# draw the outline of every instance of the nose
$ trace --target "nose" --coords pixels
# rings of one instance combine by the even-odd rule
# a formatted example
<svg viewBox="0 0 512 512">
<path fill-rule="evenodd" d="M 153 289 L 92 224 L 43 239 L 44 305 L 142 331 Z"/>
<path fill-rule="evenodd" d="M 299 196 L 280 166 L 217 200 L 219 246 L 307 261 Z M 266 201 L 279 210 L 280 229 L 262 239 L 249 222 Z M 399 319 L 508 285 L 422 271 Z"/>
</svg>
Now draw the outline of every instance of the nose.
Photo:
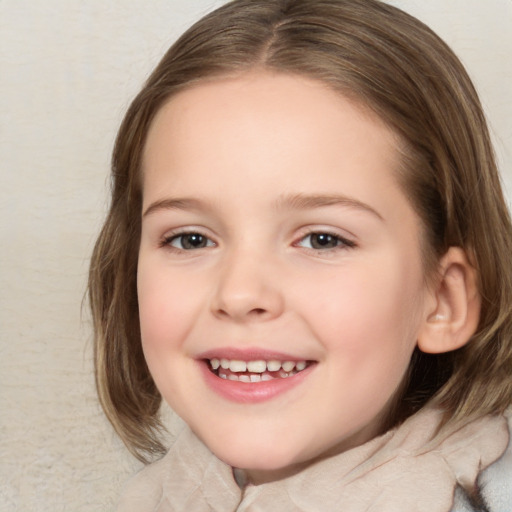
<svg viewBox="0 0 512 512">
<path fill-rule="evenodd" d="M 229 319 L 236 322 L 268 321 L 281 315 L 284 308 L 284 300 L 281 284 L 271 264 L 265 258 L 254 255 L 242 254 L 238 253 L 224 262 L 224 267 L 219 271 L 216 289 L 212 302 L 212 313 L 220 319 Z"/>
</svg>

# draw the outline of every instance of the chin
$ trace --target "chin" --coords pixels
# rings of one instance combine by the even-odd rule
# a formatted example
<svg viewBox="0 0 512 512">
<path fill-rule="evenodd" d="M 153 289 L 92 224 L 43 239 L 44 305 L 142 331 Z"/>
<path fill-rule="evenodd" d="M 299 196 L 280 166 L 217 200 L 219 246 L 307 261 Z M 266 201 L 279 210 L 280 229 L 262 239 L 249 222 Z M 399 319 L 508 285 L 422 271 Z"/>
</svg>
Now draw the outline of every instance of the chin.
<svg viewBox="0 0 512 512">
<path fill-rule="evenodd" d="M 296 464 L 296 460 L 286 457 L 287 458 L 276 456 L 273 454 L 267 454 L 265 450 L 260 450 L 259 453 L 249 454 L 221 453 L 217 456 L 232 467 L 249 470 L 266 471 L 276 471 L 281 470 L 289 466 Z"/>
<path fill-rule="evenodd" d="M 207 439 L 203 440 L 210 450 L 221 460 L 232 467 L 246 470 L 249 473 L 256 472 L 254 473 L 269 474 L 269 480 L 278 479 L 289 472 L 293 472 L 293 468 L 300 465 L 309 458 L 305 454 L 304 458 L 297 455 L 301 450 L 285 444 L 274 439 L 270 440 L 261 439 L 255 442 L 253 437 L 252 442 L 245 439 L 234 436 L 229 442 L 219 442 L 218 438 L 212 442 Z"/>
</svg>

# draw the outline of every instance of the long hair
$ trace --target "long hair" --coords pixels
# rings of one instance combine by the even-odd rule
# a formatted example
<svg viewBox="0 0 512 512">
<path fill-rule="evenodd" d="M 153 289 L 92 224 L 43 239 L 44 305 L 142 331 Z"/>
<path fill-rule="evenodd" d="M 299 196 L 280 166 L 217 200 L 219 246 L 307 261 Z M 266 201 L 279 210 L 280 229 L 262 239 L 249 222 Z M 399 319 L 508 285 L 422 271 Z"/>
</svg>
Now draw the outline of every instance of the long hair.
<svg viewBox="0 0 512 512">
<path fill-rule="evenodd" d="M 402 188 L 422 220 L 425 236 L 423 252 L 426 275 L 432 272 L 440 256 L 451 246 L 464 248 L 479 275 L 479 289 L 482 298 L 481 319 L 477 332 L 463 348 L 446 354 L 428 355 L 416 350 L 389 425 L 397 424 L 432 400 L 446 411 L 446 421 L 501 411 L 512 401 L 512 270 L 512 230 L 482 109 L 476 92 L 462 64 L 442 40 L 418 20 L 396 8 L 376 0 L 235 0 L 212 12 L 189 29 L 167 52 L 127 111 L 118 134 L 112 160 L 112 196 L 110 210 L 95 247 L 90 268 L 89 293 L 95 332 L 96 381 L 101 404 L 118 434 L 137 457 L 145 461 L 164 450 L 159 435 L 160 423 L 158 414 L 161 401 L 144 359 L 141 346 L 136 283 L 137 260 L 141 226 L 141 158 L 150 124 L 161 106 L 179 91 L 201 81 L 238 74 L 258 68 L 314 78 L 374 111 L 399 137 L 402 162 L 397 172 Z"/>
</svg>

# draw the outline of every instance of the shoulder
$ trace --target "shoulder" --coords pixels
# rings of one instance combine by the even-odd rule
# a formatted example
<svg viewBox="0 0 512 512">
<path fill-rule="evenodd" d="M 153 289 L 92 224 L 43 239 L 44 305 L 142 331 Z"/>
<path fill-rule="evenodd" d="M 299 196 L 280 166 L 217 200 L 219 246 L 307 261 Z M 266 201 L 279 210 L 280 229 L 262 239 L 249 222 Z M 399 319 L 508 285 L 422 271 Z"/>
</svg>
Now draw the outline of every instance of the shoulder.
<svg viewBox="0 0 512 512">
<path fill-rule="evenodd" d="M 117 512 L 148 512 L 155 511 L 161 502 L 163 497 L 163 483 L 167 465 L 166 456 L 163 458 L 145 467 L 131 478 L 125 485 L 120 498 L 117 508 Z"/>
<path fill-rule="evenodd" d="M 507 448 L 503 455 L 494 463 L 481 473 L 480 482 L 483 494 L 489 506 L 491 512 L 510 512 L 512 501 L 512 434 L 509 438 L 509 443 Z M 508 416 L 509 432 L 512 433 L 512 409 L 509 409 Z"/>
<path fill-rule="evenodd" d="M 218 510 L 232 510 L 233 506 L 223 507 L 227 499 L 230 504 L 239 502 L 240 491 L 233 479 L 231 467 L 223 463 L 213 455 L 188 427 L 184 427 L 174 439 L 166 455 L 159 460 L 147 466 L 128 481 L 123 491 L 116 512 L 169 512 L 173 510 L 183 510 L 197 512 L 205 512 L 209 510 L 209 501 L 222 502 Z"/>
<path fill-rule="evenodd" d="M 483 496 L 489 508 L 489 512 L 510 512 L 512 501 L 512 408 L 507 411 L 507 415 L 510 436 L 508 446 L 506 450 L 501 457 L 482 472 L 479 478 L 479 482 Z M 461 492 L 457 490 L 455 496 L 454 506 L 451 512 L 473 512 L 474 509 L 469 505 Z"/>
</svg>

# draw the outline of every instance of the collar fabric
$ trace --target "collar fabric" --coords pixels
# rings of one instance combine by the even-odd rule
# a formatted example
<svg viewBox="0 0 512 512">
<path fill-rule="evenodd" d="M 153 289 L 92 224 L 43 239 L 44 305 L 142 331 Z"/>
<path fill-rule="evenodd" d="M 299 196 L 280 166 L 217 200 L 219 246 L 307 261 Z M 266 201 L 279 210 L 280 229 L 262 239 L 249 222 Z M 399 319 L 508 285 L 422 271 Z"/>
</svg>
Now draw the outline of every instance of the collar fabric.
<svg viewBox="0 0 512 512">
<path fill-rule="evenodd" d="M 457 484 L 471 488 L 480 472 L 499 458 L 507 447 L 509 436 L 506 416 L 486 416 L 463 424 L 447 425 L 437 432 L 443 415 L 438 409 L 425 408 L 411 417 L 400 426 L 362 445 L 311 465 L 301 472 L 279 481 L 258 485 L 247 485 L 243 490 L 237 485 L 231 467 L 220 461 L 186 426 L 165 457 L 145 469 L 130 481 L 117 512 L 311 512 L 321 510 L 325 512 L 395 512 L 402 509 L 411 512 L 449 512 L 452 507 L 454 494 Z"/>
</svg>

